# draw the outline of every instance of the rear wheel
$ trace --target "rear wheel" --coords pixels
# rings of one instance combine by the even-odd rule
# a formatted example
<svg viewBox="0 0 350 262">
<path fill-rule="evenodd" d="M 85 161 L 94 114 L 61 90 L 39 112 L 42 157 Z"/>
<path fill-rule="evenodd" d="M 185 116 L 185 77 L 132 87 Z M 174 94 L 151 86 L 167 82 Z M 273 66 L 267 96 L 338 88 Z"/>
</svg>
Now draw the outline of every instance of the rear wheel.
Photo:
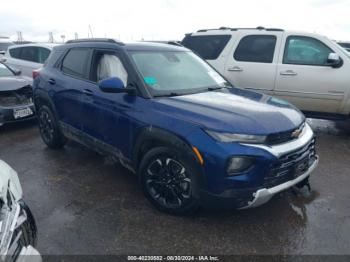
<svg viewBox="0 0 350 262">
<path fill-rule="evenodd" d="M 195 190 L 197 186 L 197 181 L 194 169 L 188 161 L 182 157 L 179 152 L 164 147 L 160 147 L 150 150 L 144 157 L 140 166 L 139 173 L 143 190 L 145 195 L 153 205 L 162 211 L 173 214 L 183 214 L 192 212 L 196 210 L 198 206 L 199 200 L 195 193 Z"/>
<path fill-rule="evenodd" d="M 66 139 L 61 132 L 57 121 L 51 109 L 45 105 L 41 105 L 38 111 L 38 116 L 39 128 L 41 136 L 43 140 L 47 146 L 53 149 L 57 149 L 61 148 L 65 145 L 66 141 Z"/>
</svg>

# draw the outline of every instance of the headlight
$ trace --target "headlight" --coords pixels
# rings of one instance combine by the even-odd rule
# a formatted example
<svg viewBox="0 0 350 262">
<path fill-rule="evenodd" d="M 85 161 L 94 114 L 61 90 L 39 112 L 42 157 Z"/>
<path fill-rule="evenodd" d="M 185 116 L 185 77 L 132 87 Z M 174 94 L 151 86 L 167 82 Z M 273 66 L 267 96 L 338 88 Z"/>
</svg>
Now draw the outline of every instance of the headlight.
<svg viewBox="0 0 350 262">
<path fill-rule="evenodd" d="M 229 160 L 227 168 L 227 174 L 230 175 L 236 175 L 251 168 L 254 164 L 255 162 L 254 158 L 248 157 L 242 156 L 244 157 L 233 157 Z"/>
<path fill-rule="evenodd" d="M 213 138 L 218 141 L 223 142 L 236 142 L 245 143 L 262 144 L 265 142 L 266 138 L 266 136 L 252 135 L 239 134 L 225 133 L 218 132 L 206 130 L 206 134 L 207 133 Z"/>
</svg>

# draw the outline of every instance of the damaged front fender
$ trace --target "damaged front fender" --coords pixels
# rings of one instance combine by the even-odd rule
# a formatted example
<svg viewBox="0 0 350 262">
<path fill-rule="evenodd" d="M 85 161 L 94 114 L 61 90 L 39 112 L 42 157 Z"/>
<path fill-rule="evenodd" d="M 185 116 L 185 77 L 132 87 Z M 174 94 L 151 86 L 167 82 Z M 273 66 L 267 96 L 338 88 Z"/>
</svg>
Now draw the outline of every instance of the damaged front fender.
<svg viewBox="0 0 350 262">
<path fill-rule="evenodd" d="M 5 196 L 7 196 L 7 192 L 10 191 L 11 192 L 13 196 L 15 201 L 19 201 L 22 197 L 23 193 L 21 185 L 16 171 L 14 170 L 7 164 L 4 161 L 0 160 L 0 199 L 7 205 L 8 198 Z"/>
<path fill-rule="evenodd" d="M 23 201 L 22 198 L 22 189 L 16 172 L 8 165 L 4 162 L 0 160 L 0 261 L 27 261 L 30 256 L 24 256 L 27 254 L 37 254 L 31 251 L 35 249 L 32 247 L 36 242 L 36 227 L 34 219 L 29 209 Z M 31 256 L 36 258 L 29 261 L 41 261 L 40 255 L 35 256 Z"/>
</svg>

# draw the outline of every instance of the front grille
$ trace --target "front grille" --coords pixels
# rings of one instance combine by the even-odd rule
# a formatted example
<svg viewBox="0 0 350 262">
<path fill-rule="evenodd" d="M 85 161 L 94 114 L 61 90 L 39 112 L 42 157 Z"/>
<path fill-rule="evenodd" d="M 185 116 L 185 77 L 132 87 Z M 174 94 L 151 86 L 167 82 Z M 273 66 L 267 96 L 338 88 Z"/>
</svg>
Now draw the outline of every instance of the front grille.
<svg viewBox="0 0 350 262">
<path fill-rule="evenodd" d="M 305 126 L 305 122 L 298 127 L 294 129 L 288 131 L 271 134 L 267 136 L 266 143 L 269 145 L 275 145 L 285 143 L 298 138 L 298 137 L 293 136 L 294 133 L 299 130 L 303 130 Z"/>
<path fill-rule="evenodd" d="M 308 144 L 301 148 L 285 155 L 281 156 L 276 164 L 273 164 L 269 173 L 264 179 L 264 186 L 268 187 L 272 187 L 296 178 L 306 172 L 316 159 L 315 140 L 316 139 L 312 139 Z"/>
<path fill-rule="evenodd" d="M 32 87 L 28 85 L 20 89 L 11 91 L 1 91 L 0 94 L 0 106 L 5 107 L 10 107 L 17 106 L 28 105 L 32 103 L 32 98 L 33 94 Z"/>
</svg>

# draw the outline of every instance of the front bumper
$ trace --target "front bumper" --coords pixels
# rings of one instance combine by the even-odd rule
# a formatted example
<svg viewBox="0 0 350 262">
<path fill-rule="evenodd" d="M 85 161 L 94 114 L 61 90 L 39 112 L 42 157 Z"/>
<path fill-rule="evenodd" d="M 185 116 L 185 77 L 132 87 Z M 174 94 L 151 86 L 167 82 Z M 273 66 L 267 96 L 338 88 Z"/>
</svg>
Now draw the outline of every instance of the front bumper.
<svg viewBox="0 0 350 262">
<path fill-rule="evenodd" d="M 294 186 L 309 177 L 312 171 L 317 167 L 318 163 L 318 156 L 316 156 L 316 158 L 312 165 L 311 165 L 307 171 L 293 180 L 288 181 L 284 183 L 271 188 L 263 188 L 258 190 L 254 193 L 253 194 L 254 198 L 253 200 L 248 202 L 248 205 L 240 209 L 244 209 L 257 207 L 264 204 L 270 200 L 274 195 L 278 193 Z"/>
<path fill-rule="evenodd" d="M 203 205 L 211 207 L 230 208 L 242 209 L 245 208 L 256 207 L 265 203 L 270 200 L 272 196 L 297 184 L 307 179 L 312 171 L 315 169 L 318 163 L 318 157 L 315 150 L 315 139 L 312 129 L 307 125 L 300 137 L 287 143 L 271 146 L 263 145 L 245 144 L 245 155 L 254 155 L 262 159 L 261 163 L 258 167 L 247 173 L 238 176 L 228 177 L 224 177 L 220 190 L 207 190 L 208 186 L 200 192 L 200 197 Z"/>
<path fill-rule="evenodd" d="M 31 104 L 27 105 L 12 107 L 1 107 L 0 105 L 0 126 L 1 126 L 6 123 L 18 122 L 23 121 L 29 120 L 35 118 L 35 109 L 34 104 Z M 16 119 L 14 116 L 14 110 L 27 109 L 25 108 L 30 108 L 30 110 L 34 113 L 31 115 L 19 118 Z"/>
</svg>

